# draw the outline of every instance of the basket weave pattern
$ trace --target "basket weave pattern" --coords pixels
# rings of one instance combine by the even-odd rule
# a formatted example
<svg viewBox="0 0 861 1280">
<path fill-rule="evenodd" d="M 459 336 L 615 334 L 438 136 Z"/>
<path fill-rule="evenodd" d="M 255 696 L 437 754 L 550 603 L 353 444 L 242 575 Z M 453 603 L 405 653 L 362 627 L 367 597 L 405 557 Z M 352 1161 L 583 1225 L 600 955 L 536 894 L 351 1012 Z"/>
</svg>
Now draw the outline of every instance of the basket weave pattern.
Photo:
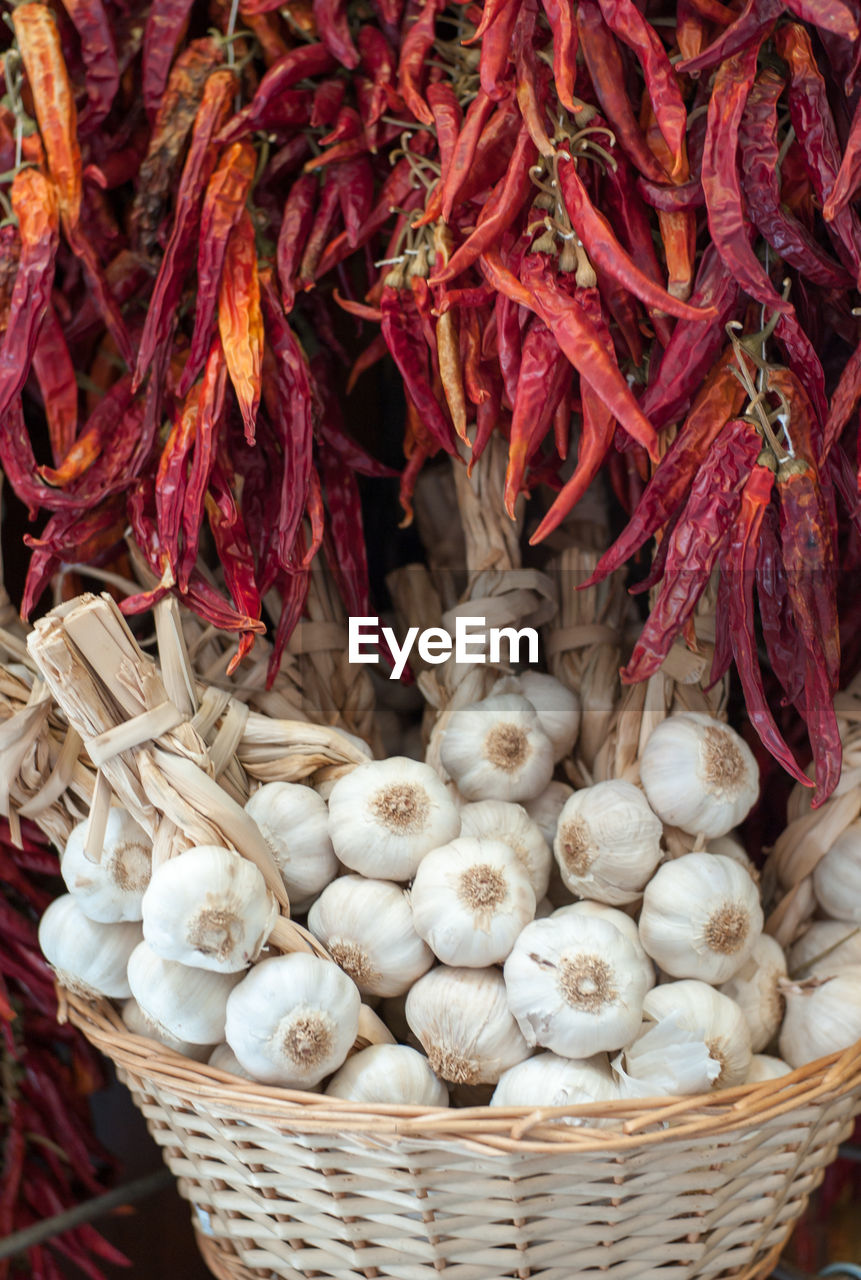
<svg viewBox="0 0 861 1280">
<path fill-rule="evenodd" d="M 796 1071 L 786 1078 L 691 1099 L 607 1104 L 542 1112 L 511 1108 L 444 1111 L 403 1107 L 369 1107 L 242 1082 L 129 1034 L 107 1001 L 94 1006 L 69 994 L 65 1011 L 98 1047 L 114 1059 L 185 1197 L 194 1204 L 202 1252 L 214 1273 L 229 1280 L 392 1277 L 396 1280 L 515 1280 L 539 1274 L 545 1280 L 609 1277 L 619 1280 L 690 1280 L 694 1277 L 764 1278 L 861 1106 L 861 1045 Z M 578 1127 L 560 1121 L 562 1115 L 582 1117 Z"/>
</svg>

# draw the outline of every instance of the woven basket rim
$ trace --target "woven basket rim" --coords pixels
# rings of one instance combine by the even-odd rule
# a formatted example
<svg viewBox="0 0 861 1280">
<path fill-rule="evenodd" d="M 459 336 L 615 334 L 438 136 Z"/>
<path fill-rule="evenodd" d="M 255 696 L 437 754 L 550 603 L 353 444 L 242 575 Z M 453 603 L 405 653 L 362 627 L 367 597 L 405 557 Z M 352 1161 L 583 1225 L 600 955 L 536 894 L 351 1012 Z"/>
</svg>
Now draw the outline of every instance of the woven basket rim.
<svg viewBox="0 0 861 1280">
<path fill-rule="evenodd" d="M 861 1041 L 803 1066 L 782 1077 L 687 1097 L 644 1098 L 547 1108 L 477 1106 L 458 1108 L 356 1103 L 318 1094 L 241 1080 L 217 1068 L 191 1060 L 152 1039 L 131 1033 L 108 999 L 90 1000 L 57 986 L 60 1021 L 70 1021 L 119 1068 L 194 1100 L 231 1109 L 307 1134 L 349 1133 L 354 1136 L 458 1140 L 488 1152 L 617 1152 L 684 1139 L 706 1138 L 757 1126 L 780 1115 L 861 1089 Z M 600 1128 L 587 1124 L 592 1117 L 601 1122 Z M 584 1121 L 579 1126 L 565 1122 L 572 1119 Z"/>
</svg>

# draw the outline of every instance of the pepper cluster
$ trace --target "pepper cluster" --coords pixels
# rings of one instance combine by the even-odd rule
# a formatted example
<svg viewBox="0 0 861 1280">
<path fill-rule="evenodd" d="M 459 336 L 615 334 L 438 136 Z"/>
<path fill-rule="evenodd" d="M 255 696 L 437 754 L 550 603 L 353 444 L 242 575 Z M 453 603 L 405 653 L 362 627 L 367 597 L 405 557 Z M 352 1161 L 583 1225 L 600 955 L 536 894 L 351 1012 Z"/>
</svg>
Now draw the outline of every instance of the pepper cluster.
<svg viewBox="0 0 861 1280">
<path fill-rule="evenodd" d="M 23 611 L 30 611 L 61 562 L 109 560 L 128 525 L 157 585 L 122 604 L 130 612 L 173 589 L 213 624 L 240 633 L 237 663 L 263 628 L 263 600 L 280 597 L 272 671 L 303 608 L 311 559 L 323 547 L 352 614 L 369 612 L 356 473 L 388 474 L 346 434 L 336 393 L 337 307 L 380 329 L 352 364 L 346 390 L 378 359 L 392 358 L 407 394 L 401 499 L 407 518 L 418 471 L 438 451 L 477 460 L 495 431 L 509 440 L 506 507 L 543 482 L 558 492 L 532 538 L 544 539 L 605 467 L 632 521 L 599 568 L 600 577 L 656 537 L 659 549 L 642 588 L 656 592 L 648 624 L 624 677 L 647 677 L 686 628 L 710 575 L 721 570 L 717 676 L 736 660 L 752 720 L 768 749 L 797 777 L 803 776 L 768 707 L 759 650 L 809 728 L 819 803 L 840 777 L 840 744 L 832 704 L 839 671 L 836 554 L 855 553 L 858 485 L 851 456 L 861 389 L 861 345 L 853 306 L 861 268 L 861 224 L 852 199 L 861 180 L 861 49 L 858 0 L 648 0 L 459 0 L 208 0 L 69 0 L 15 8 L 0 132 L 13 221 L 0 230 L 0 300 L 7 325 L 0 349 L 0 461 L 19 497 L 52 515 L 33 547 Z M 222 564 L 224 595 L 199 558 L 203 538 Z M 39 465 L 34 450 L 42 407 L 53 465 Z"/>
<path fill-rule="evenodd" d="M 104 1174 L 109 1167 L 107 1155 L 92 1134 L 86 1095 L 105 1083 L 100 1058 L 74 1028 L 57 1026 L 54 975 L 42 956 L 37 940 L 37 920 L 55 896 L 53 882 L 58 874 L 58 859 L 28 833 L 18 836 L 20 847 L 13 847 L 6 821 L 0 829 L 0 922 L 3 944 L 0 954 L 0 1110 L 3 1178 L 0 1187 L 0 1240 L 64 1211 L 88 1194 L 96 1196 L 105 1191 Z M 92 1280 L 104 1280 L 96 1259 L 127 1266 L 127 1259 L 86 1223 L 27 1251 L 28 1274 L 39 1280 L 60 1280 L 64 1262 L 70 1262 Z M 18 1272 L 15 1259 L 0 1260 L 0 1278 Z"/>
</svg>

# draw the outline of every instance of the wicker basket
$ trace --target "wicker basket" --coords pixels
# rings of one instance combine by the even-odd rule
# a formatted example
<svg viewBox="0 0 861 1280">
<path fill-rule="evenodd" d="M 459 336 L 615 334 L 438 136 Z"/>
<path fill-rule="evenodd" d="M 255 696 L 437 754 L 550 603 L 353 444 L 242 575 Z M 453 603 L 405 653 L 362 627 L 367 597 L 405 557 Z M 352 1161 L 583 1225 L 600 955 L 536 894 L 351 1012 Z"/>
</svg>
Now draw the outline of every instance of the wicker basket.
<svg viewBox="0 0 861 1280">
<path fill-rule="evenodd" d="M 694 1277 L 766 1277 L 798 1218 L 861 1108 L 861 1043 L 774 1081 L 681 1100 L 666 1099 L 538 1111 L 480 1108 L 453 1110 L 368 1106 L 246 1083 L 130 1034 L 108 1002 L 93 1004 L 64 993 L 62 1012 L 114 1061 L 192 1209 L 202 1253 L 214 1275 L 235 1280 L 391 1277 L 395 1280 L 511 1280 L 534 1276 L 545 1279 L 684 1280 Z M 563 1115 L 581 1117 L 578 1127 L 562 1120 Z"/>
</svg>

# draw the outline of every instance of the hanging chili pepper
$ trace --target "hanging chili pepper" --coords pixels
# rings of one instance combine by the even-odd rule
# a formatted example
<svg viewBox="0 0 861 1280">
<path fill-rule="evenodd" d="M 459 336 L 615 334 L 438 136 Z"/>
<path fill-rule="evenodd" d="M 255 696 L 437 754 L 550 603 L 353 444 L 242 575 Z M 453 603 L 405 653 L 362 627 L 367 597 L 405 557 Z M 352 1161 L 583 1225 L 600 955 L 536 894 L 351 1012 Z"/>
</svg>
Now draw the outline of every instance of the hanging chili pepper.
<svg viewBox="0 0 861 1280">
<path fill-rule="evenodd" d="M 349 244 L 356 246 L 373 205 L 374 197 L 374 175 L 369 157 L 363 154 L 344 162 L 338 166 L 335 177 L 341 211 Z"/>
<path fill-rule="evenodd" d="M 446 172 L 431 197 L 424 219 L 418 220 L 416 225 L 421 225 L 426 221 L 434 221 L 441 215 L 444 221 L 449 222 L 454 204 L 472 168 L 481 139 L 488 121 L 502 113 L 504 118 L 508 116 L 481 87 L 466 112 L 461 130 L 456 141 L 450 164 Z"/>
<path fill-rule="evenodd" d="M 167 84 L 172 62 L 187 30 L 193 0 L 153 0 L 149 8 L 143 36 L 142 63 L 142 95 L 144 108 L 151 121 L 155 119 Z"/>
<path fill-rule="evenodd" d="M 641 271 L 657 286 L 665 288 L 665 274 L 658 260 L 648 214 L 638 191 L 634 172 L 624 156 L 618 155 L 615 168 L 607 167 L 602 184 L 603 203 L 608 217 L 618 236 Z M 665 347 L 670 340 L 673 330 L 672 321 L 661 309 L 647 308 L 658 342 Z M 634 310 L 632 301 L 627 309 Z M 634 363 L 641 364 L 637 358 Z"/>
<path fill-rule="evenodd" d="M 74 442 L 77 431 L 78 409 L 78 391 L 74 368 L 64 334 L 53 306 L 49 303 L 34 347 L 32 365 L 42 398 L 48 426 L 53 460 L 57 466 L 66 455 Z"/>
<path fill-rule="evenodd" d="M 218 327 L 228 371 L 242 415 L 247 443 L 254 444 L 256 417 L 260 399 L 263 329 L 254 227 L 248 211 L 244 209 L 229 236 L 218 296 Z"/>
<path fill-rule="evenodd" d="M 402 39 L 399 57 L 397 88 L 399 94 L 414 117 L 423 124 L 430 126 L 434 124 L 433 114 L 422 94 L 421 84 L 428 56 L 434 42 L 436 21 L 445 6 L 444 0 L 427 0 Z"/>
<path fill-rule="evenodd" d="M 396 270 L 388 274 L 381 296 L 382 331 L 390 353 L 403 379 L 406 391 L 413 401 L 424 425 L 436 444 L 452 455 L 456 452 L 452 436 L 452 428 L 433 391 L 428 370 L 428 352 L 420 327 L 420 319 L 413 303 L 411 292 L 403 287 L 403 272 Z"/>
<path fill-rule="evenodd" d="M 218 336 L 212 342 L 199 389 L 193 436 L 193 453 L 184 486 L 181 471 L 176 490 L 176 500 L 181 518 L 183 541 L 182 552 L 178 562 L 177 582 L 183 594 L 188 591 L 198 552 L 200 532 L 202 526 L 206 493 L 216 451 L 216 433 L 223 414 L 227 377 L 227 366 Z M 169 531 L 171 510 L 166 504 L 165 516 L 157 521 Z M 174 544 L 168 541 L 167 550 L 169 556 L 173 554 Z"/>
<path fill-rule="evenodd" d="M 445 398 L 456 433 L 468 445 L 467 426 L 467 409 L 460 349 L 457 313 L 449 310 L 437 318 L 434 338 L 438 357 L 439 375 Z M 434 230 L 435 269 L 444 268 L 447 263 L 452 241 L 451 232 L 444 224 L 438 223 Z"/>
<path fill-rule="evenodd" d="M 313 0 L 313 15 L 316 28 L 322 42 L 332 55 L 342 65 L 350 70 L 354 70 L 359 66 L 360 56 L 353 42 L 348 23 L 346 0 Z"/>
<path fill-rule="evenodd" d="M 294 183 L 286 200 L 277 246 L 277 271 L 285 310 L 289 315 L 295 300 L 297 267 L 304 252 L 315 215 L 315 199 L 319 185 L 317 178 L 311 174 L 303 174 Z"/>
<path fill-rule="evenodd" d="M 71 20 L 80 38 L 81 54 L 86 70 L 85 83 L 88 101 L 79 121 L 80 136 L 94 132 L 108 114 L 119 89 L 120 76 L 116 50 L 109 20 L 101 0 L 62 0 L 63 7 Z"/>
<path fill-rule="evenodd" d="M 18 268 L 12 293 L 7 326 L 0 345 L 0 414 L 4 413 L 12 400 L 18 396 L 27 378 L 35 349 L 41 322 L 50 303 L 59 238 L 59 216 L 58 195 L 54 184 L 34 168 L 25 168 L 18 171 L 13 180 L 10 197 L 13 212 L 18 221 L 20 240 Z"/>
<path fill-rule="evenodd" d="M 559 100 L 566 109 L 575 115 L 582 109 L 582 103 L 575 99 L 576 64 L 578 45 L 575 10 L 572 0 L 542 0 L 542 5 L 552 33 L 554 81 Z"/>
<path fill-rule="evenodd" d="M 504 495 L 504 504 L 509 515 L 513 520 L 515 504 L 522 488 L 527 462 L 547 432 L 558 404 L 570 387 L 572 372 L 569 362 L 557 344 L 555 336 L 543 321 L 536 316 L 532 321 L 523 340 L 521 361 L 513 409 Z"/>
<path fill-rule="evenodd" d="M 789 0 L 785 7 L 803 21 L 849 41 L 857 41 L 859 34 L 859 28 L 856 16 L 850 7 L 838 0 Z"/>
<path fill-rule="evenodd" d="M 324 43 L 302 44 L 291 50 L 264 75 L 251 101 L 221 129 L 217 141 L 222 144 L 234 141 L 256 130 L 271 127 L 277 117 L 278 103 L 282 101 L 285 92 L 301 81 L 319 75 L 326 75 L 337 69 L 338 61 Z"/>
<path fill-rule="evenodd" d="M 717 66 L 726 59 L 733 57 L 753 45 L 758 48 L 772 23 L 781 15 L 784 6 L 781 0 L 745 0 L 744 5 L 731 25 L 725 27 L 719 36 L 701 53 L 690 59 L 684 59 L 676 64 L 676 71 L 690 75 Z"/>
<path fill-rule="evenodd" d="M 193 388 L 175 417 L 173 425 L 160 457 L 155 481 L 155 503 L 158 531 L 173 578 L 176 580 L 180 556 L 180 533 L 183 516 L 189 458 L 195 446 L 200 408 L 200 389 Z"/>
<path fill-rule="evenodd" d="M 223 569 L 225 584 L 238 613 L 259 622 L 262 604 L 254 573 L 254 560 L 244 523 L 231 488 L 227 459 L 223 457 L 214 464 L 206 497 L 207 516 L 219 561 Z M 230 660 L 226 670 L 227 675 L 231 675 L 254 646 L 255 631 L 242 631 L 237 651 Z"/>
<path fill-rule="evenodd" d="M 25 533 L 23 541 L 32 550 L 22 597 L 20 617 L 27 621 L 63 562 L 90 564 L 103 553 L 111 550 L 122 542 L 126 525 L 125 504 L 122 497 L 116 496 L 86 512 L 60 512 L 51 517 L 38 540 Z"/>
<path fill-rule="evenodd" d="M 288 641 L 300 619 L 305 606 L 310 584 L 310 574 L 308 570 L 300 568 L 279 576 L 279 592 L 281 603 L 281 610 L 272 643 L 272 648 L 267 671 L 267 689 L 271 688 L 280 669 L 283 653 Z M 304 554 L 303 534 L 301 528 L 297 535 L 298 551 L 303 558 Z"/>
<path fill-rule="evenodd" d="M 833 446 L 842 434 L 854 411 L 861 400 L 861 342 L 859 342 L 843 369 L 831 399 L 823 445 L 823 458 L 827 456 Z"/>
<path fill-rule="evenodd" d="M 523 121 L 539 153 L 547 157 L 555 155 L 554 144 L 547 132 L 548 121 L 547 109 L 552 100 L 552 77 L 547 65 L 538 59 L 534 45 L 534 40 L 539 13 L 538 0 L 523 0 L 517 9 L 512 35 L 511 50 L 515 71 L 515 94 Z"/>
<path fill-rule="evenodd" d="M 861 98 L 856 106 L 837 175 L 830 193 L 823 207 L 823 216 L 828 221 L 833 221 L 835 216 L 843 211 L 861 184 Z"/>
<path fill-rule="evenodd" d="M 780 530 L 789 601 L 800 636 L 808 652 L 821 654 L 831 693 L 838 687 L 840 664 L 839 629 L 837 624 L 833 544 L 826 520 L 821 488 L 813 465 L 805 458 L 787 458 L 780 463 L 777 480 L 780 509 Z"/>
<path fill-rule="evenodd" d="M 769 371 L 769 388 L 776 392 L 783 392 L 786 401 L 792 403 L 795 425 L 792 432 L 794 450 L 818 464 L 822 458 L 823 430 L 828 411 L 828 402 L 825 390 L 825 374 L 817 352 L 795 315 L 791 313 L 780 317 L 774 331 L 788 358 L 789 369 L 775 368 Z"/>
</svg>

